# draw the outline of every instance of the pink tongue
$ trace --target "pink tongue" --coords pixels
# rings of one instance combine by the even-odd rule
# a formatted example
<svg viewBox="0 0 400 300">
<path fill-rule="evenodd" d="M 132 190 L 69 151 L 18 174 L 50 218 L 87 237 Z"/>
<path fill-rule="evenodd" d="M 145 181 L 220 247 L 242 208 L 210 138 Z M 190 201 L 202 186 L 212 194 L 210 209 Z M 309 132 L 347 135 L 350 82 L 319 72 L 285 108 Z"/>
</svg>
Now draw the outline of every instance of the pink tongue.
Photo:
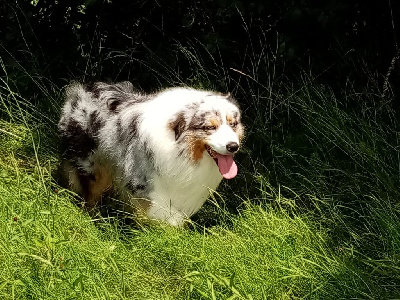
<svg viewBox="0 0 400 300">
<path fill-rule="evenodd" d="M 230 179 L 234 178 L 237 174 L 238 170 L 238 168 L 231 155 L 225 155 L 217 154 L 217 162 L 219 169 L 220 172 L 225 179 Z"/>
</svg>

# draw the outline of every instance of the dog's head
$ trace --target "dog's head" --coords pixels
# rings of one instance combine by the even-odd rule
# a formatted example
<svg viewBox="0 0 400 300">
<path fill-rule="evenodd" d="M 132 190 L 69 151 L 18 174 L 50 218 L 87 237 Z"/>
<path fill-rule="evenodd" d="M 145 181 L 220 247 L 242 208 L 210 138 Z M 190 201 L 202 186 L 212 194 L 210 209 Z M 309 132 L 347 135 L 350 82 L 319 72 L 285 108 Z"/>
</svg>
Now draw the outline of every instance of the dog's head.
<svg viewBox="0 0 400 300">
<path fill-rule="evenodd" d="M 184 153 L 196 162 L 202 159 L 205 152 L 214 159 L 223 177 L 227 179 L 235 177 L 237 173 L 237 166 L 233 159 L 234 154 L 239 150 L 244 133 L 244 128 L 241 122 L 241 117 L 240 110 L 230 94 L 224 95 L 214 93 L 210 93 L 199 100 L 188 105 L 176 115 L 170 123 L 170 128 L 175 132 L 175 139 L 182 149 L 180 153 Z"/>
</svg>

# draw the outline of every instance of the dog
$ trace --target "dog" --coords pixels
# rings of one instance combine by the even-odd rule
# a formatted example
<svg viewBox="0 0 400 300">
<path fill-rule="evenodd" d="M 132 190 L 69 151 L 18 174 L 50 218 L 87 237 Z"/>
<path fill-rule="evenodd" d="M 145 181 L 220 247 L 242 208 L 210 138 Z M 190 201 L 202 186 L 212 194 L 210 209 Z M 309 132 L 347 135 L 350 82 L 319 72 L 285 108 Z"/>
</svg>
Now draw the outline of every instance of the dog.
<svg viewBox="0 0 400 300">
<path fill-rule="evenodd" d="M 66 99 L 58 126 L 59 132 L 64 149 L 61 167 L 69 188 L 83 198 L 88 209 L 93 209 L 101 199 L 103 194 L 110 191 L 117 194 L 122 201 L 131 205 L 135 211 L 151 219 L 162 220 L 174 226 L 181 226 L 202 207 L 211 192 L 215 191 L 223 178 L 230 179 L 237 175 L 238 168 L 233 158 L 239 149 L 244 135 L 244 127 L 241 122 L 241 112 L 236 101 L 231 95 L 183 87 L 170 88 L 151 94 L 144 94 L 135 90 L 130 82 L 123 82 L 112 84 L 98 82 L 91 84 L 72 83 L 66 89 Z"/>
</svg>

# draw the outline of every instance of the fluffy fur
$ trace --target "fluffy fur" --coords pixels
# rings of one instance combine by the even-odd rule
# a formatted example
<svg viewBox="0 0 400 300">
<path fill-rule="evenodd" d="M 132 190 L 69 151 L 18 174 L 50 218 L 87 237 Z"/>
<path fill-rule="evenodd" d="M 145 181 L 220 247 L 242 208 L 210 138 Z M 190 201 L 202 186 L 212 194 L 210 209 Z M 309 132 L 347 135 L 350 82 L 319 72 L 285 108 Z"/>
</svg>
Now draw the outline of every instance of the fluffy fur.
<svg viewBox="0 0 400 300">
<path fill-rule="evenodd" d="M 130 203 L 136 210 L 152 219 L 164 220 L 173 225 L 180 225 L 200 209 L 211 192 L 217 188 L 223 177 L 229 179 L 236 175 L 237 167 L 232 158 L 239 148 L 243 135 L 243 127 L 240 121 L 240 111 L 232 96 L 214 92 L 184 88 L 172 88 L 154 94 L 146 95 L 135 91 L 129 82 L 109 84 L 99 82 L 89 85 L 74 83 L 67 88 L 66 99 L 58 126 L 61 138 L 65 148 L 62 168 L 70 188 L 84 198 L 88 208 L 94 207 L 105 192 L 110 190 L 118 194 L 126 203 Z"/>
</svg>

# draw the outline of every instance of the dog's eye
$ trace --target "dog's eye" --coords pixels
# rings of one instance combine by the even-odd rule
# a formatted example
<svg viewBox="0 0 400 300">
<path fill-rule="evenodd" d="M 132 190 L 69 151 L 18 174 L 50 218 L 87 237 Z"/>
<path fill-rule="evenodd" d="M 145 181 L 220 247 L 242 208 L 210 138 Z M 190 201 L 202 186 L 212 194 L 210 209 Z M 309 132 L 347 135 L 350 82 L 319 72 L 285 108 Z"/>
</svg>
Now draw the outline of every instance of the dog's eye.
<svg viewBox="0 0 400 300">
<path fill-rule="evenodd" d="M 234 123 L 230 123 L 230 125 L 232 128 L 236 128 L 238 124 L 238 122 L 232 122 Z"/>
<path fill-rule="evenodd" d="M 210 131 L 212 130 L 216 130 L 216 126 L 205 126 L 204 125 L 203 130 Z"/>
</svg>

